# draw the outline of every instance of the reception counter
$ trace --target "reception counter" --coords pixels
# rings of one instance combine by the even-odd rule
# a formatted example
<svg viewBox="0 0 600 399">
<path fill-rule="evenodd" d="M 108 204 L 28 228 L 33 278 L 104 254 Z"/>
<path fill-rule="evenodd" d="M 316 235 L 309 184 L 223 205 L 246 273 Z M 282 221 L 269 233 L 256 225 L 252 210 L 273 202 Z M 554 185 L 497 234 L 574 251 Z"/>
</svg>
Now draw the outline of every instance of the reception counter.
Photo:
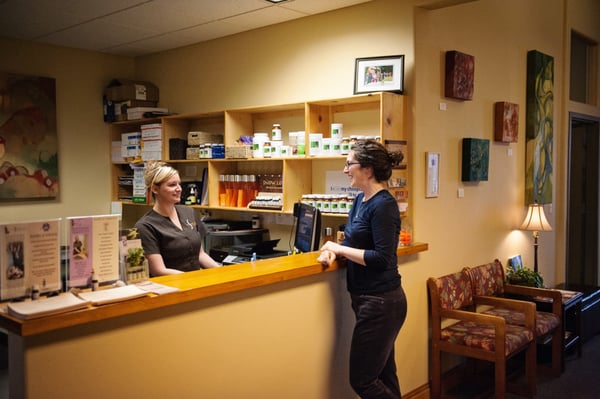
<svg viewBox="0 0 600 399">
<path fill-rule="evenodd" d="M 324 267 L 316 261 L 318 253 L 314 252 L 176 275 L 153 278 L 154 282 L 176 288 L 176 292 L 160 295 L 151 294 L 141 298 L 25 321 L 4 314 L 0 314 L 0 326 L 9 332 L 9 352 L 10 398 L 82 397 L 207 398 L 316 398 L 353 397 L 345 373 L 346 355 L 353 319 L 345 287 L 345 274 L 338 266 Z M 399 255 L 408 256 L 427 250 L 427 244 L 417 244 L 399 249 Z"/>
</svg>

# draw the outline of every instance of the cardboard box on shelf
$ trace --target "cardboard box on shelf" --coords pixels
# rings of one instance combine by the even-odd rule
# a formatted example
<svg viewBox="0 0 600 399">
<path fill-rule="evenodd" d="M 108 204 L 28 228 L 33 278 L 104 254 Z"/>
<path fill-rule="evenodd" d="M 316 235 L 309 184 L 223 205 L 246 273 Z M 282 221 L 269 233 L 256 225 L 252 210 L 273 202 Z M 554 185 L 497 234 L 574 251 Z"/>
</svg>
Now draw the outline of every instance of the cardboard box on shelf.
<svg viewBox="0 0 600 399">
<path fill-rule="evenodd" d="M 159 88 L 150 82 L 125 79 L 113 79 L 109 84 L 105 90 L 105 95 L 107 100 L 115 102 L 120 102 L 129 100 L 148 101 L 159 102 Z"/>
</svg>

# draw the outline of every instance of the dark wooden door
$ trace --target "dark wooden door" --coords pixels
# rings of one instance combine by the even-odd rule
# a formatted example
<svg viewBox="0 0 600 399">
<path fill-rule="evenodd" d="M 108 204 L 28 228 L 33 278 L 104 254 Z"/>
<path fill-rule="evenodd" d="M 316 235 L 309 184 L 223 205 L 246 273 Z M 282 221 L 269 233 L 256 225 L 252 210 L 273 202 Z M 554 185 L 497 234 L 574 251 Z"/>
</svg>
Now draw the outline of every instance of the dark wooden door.
<svg viewBox="0 0 600 399">
<path fill-rule="evenodd" d="M 600 119 L 572 113 L 570 117 L 570 133 L 567 228 L 567 250 L 566 275 L 568 284 L 579 284 L 595 286 L 600 285 L 598 279 L 598 253 L 599 243 L 598 226 L 599 208 L 598 199 L 600 168 L 599 158 L 600 126 Z"/>
</svg>

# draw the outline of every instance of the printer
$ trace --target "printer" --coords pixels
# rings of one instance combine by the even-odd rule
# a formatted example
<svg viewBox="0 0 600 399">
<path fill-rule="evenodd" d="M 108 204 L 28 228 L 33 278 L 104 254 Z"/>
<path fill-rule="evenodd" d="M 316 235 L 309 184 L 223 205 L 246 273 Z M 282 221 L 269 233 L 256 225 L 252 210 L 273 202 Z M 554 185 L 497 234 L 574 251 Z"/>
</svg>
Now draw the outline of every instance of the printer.
<svg viewBox="0 0 600 399">
<path fill-rule="evenodd" d="M 217 220 L 219 221 L 204 221 L 209 231 L 205 239 L 205 251 L 216 261 L 226 265 L 236 264 L 251 261 L 253 256 L 257 259 L 263 259 L 287 255 L 288 251 L 279 251 L 274 249 L 277 245 L 280 239 L 270 240 L 269 229 L 251 229 L 251 222 L 225 221 Z"/>
</svg>

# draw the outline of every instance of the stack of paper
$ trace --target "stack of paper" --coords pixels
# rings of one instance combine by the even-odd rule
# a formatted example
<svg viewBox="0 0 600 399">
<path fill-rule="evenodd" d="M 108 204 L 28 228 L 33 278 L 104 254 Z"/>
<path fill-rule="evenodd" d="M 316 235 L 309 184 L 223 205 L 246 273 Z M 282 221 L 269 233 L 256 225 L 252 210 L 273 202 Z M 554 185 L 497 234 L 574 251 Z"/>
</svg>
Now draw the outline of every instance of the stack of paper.
<svg viewBox="0 0 600 399">
<path fill-rule="evenodd" d="M 82 292 L 78 294 L 79 297 L 95 305 L 100 305 L 118 302 L 145 296 L 149 293 L 148 292 L 139 288 L 135 285 L 127 285 L 125 286 L 119 287 L 95 291 L 86 292 Z"/>
<path fill-rule="evenodd" d="M 8 313 L 13 316 L 24 320 L 37 318 L 50 315 L 63 313 L 80 309 L 87 307 L 90 301 L 76 296 L 71 293 L 67 293 L 58 296 L 49 298 L 22 302 L 12 302 L 7 305 Z"/>
</svg>

